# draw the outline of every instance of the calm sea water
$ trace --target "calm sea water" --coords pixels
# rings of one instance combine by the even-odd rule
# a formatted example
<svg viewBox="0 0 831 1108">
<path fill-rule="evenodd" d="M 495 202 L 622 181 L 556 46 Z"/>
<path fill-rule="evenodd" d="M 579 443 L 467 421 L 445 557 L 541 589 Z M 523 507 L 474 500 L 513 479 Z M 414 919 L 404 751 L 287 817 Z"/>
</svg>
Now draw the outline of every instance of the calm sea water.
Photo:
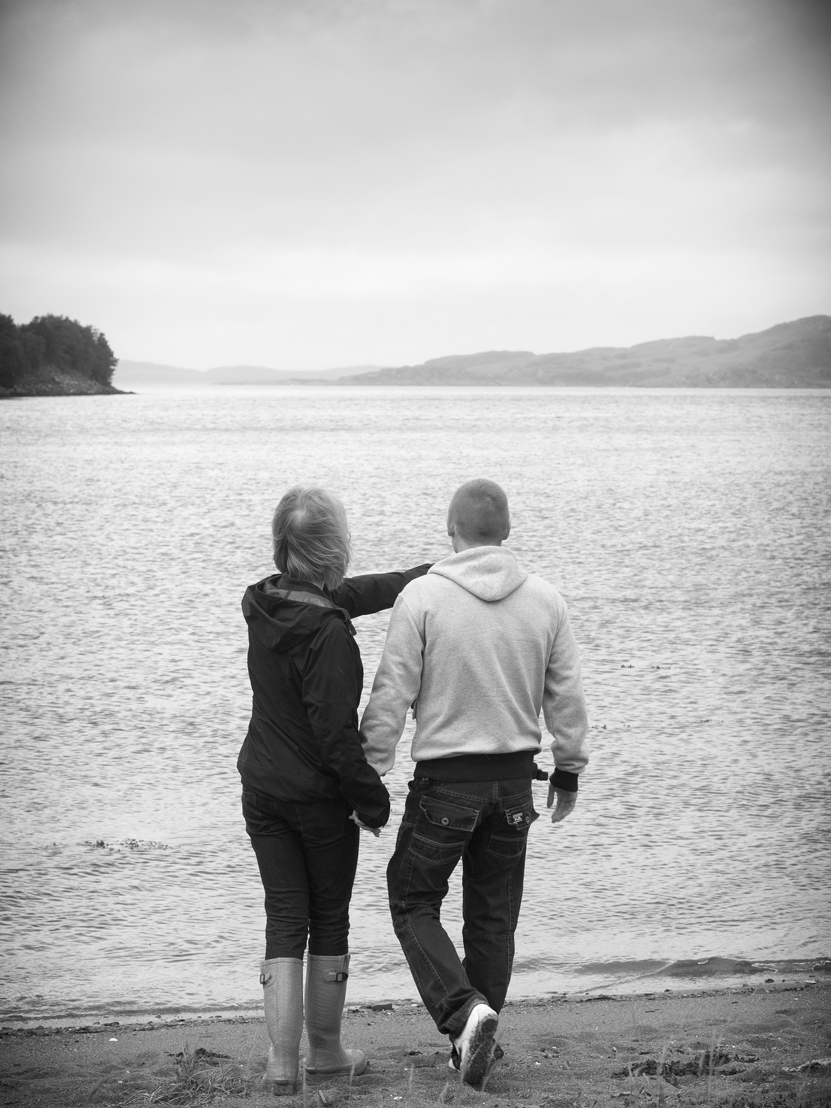
<svg viewBox="0 0 831 1108">
<path fill-rule="evenodd" d="M 353 573 L 404 567 L 449 553 L 443 518 L 453 489 L 471 476 L 488 475 L 507 488 L 514 518 L 510 545 L 526 567 L 552 580 L 566 596 L 583 656 L 593 755 L 573 817 L 555 828 L 544 816 L 533 826 L 513 996 L 653 985 L 661 968 L 682 959 L 810 960 L 831 954 L 831 683 L 831 392 L 760 391 L 363 389 L 323 388 L 224 389 L 109 397 L 21 400 L 0 405 L 2 731 L 0 864 L 3 946 L 0 1020 L 34 1020 L 257 1009 L 263 924 L 261 887 L 240 816 L 236 758 L 250 707 L 240 598 L 247 584 L 270 572 L 269 520 L 281 491 L 296 481 L 318 481 L 339 491 L 346 504 L 355 542 Z M 416 995 L 386 915 L 383 873 L 395 836 L 390 828 L 377 840 L 365 835 L 352 914 L 352 1002 Z M 357 621 L 369 686 L 382 648 L 386 616 Z M 410 767 L 406 735 L 390 785 L 400 815 Z M 444 915 L 457 935 L 460 915 L 452 902 Z"/>
</svg>

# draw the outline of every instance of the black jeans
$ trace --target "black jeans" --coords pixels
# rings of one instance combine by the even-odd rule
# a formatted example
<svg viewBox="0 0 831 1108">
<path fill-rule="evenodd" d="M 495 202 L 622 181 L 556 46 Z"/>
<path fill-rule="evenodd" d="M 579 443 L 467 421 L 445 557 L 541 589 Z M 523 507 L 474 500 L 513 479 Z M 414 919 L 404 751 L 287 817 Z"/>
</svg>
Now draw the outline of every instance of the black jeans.
<svg viewBox="0 0 831 1108">
<path fill-rule="evenodd" d="M 514 937 L 522 898 L 527 837 L 530 825 L 536 818 L 529 779 L 457 783 L 418 778 L 411 782 L 395 851 L 386 871 L 393 925 L 421 996 L 439 1031 L 454 1038 L 460 1034 L 474 1004 L 485 1002 L 498 1012 L 503 1005 L 511 976 L 514 953 Z M 461 858 L 463 862 L 463 962 L 440 922 L 441 904 L 448 891 L 448 879 Z"/>
<path fill-rule="evenodd" d="M 310 803 L 282 802 L 244 788 L 242 795 L 242 808 L 246 826 L 256 857 L 265 893 L 266 929 L 266 958 L 303 958 L 308 935 L 309 953 L 319 955 L 340 955 L 348 953 L 349 909 L 359 852 L 359 829 L 349 818 L 352 809 L 341 798 Z"/>
</svg>

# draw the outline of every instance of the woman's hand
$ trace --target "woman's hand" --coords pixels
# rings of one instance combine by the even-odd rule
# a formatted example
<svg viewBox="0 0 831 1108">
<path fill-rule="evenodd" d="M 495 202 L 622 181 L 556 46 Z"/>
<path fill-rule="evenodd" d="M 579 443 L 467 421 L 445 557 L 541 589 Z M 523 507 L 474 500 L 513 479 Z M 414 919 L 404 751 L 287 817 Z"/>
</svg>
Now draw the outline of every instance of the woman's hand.
<svg viewBox="0 0 831 1108">
<path fill-rule="evenodd" d="M 354 810 L 349 818 L 362 830 L 368 831 L 376 837 L 380 837 L 380 828 L 374 827 L 370 827 L 361 822 L 356 812 Z"/>
</svg>

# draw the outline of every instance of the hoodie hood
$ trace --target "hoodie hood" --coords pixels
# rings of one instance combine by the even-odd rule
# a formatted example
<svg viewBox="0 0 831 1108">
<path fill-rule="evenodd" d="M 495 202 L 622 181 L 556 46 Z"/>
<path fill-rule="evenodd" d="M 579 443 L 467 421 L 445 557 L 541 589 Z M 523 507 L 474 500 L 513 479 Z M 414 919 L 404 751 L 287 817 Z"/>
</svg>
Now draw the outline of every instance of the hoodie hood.
<svg viewBox="0 0 831 1108">
<path fill-rule="evenodd" d="M 521 568 L 512 552 L 503 546 L 481 546 L 460 551 L 434 564 L 428 572 L 438 574 L 449 579 L 480 599 L 489 602 L 499 601 L 511 594 L 527 579 L 528 573 Z"/>
<path fill-rule="evenodd" d="M 243 615 L 252 633 L 268 651 L 288 652 L 317 632 L 324 623 L 333 618 L 343 620 L 352 631 L 352 626 L 347 613 L 320 589 L 304 582 L 293 581 L 284 574 L 269 577 L 247 588 L 242 601 Z"/>
</svg>

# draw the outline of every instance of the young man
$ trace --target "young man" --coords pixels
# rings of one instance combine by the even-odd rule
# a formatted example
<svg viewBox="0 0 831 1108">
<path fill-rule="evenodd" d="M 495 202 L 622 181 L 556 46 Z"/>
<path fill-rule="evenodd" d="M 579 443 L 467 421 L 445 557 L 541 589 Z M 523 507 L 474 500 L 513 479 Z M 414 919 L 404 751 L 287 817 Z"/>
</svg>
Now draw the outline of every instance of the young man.
<svg viewBox="0 0 831 1108">
<path fill-rule="evenodd" d="M 506 493 L 492 481 L 478 479 L 461 486 L 452 498 L 446 525 L 455 553 L 436 563 L 426 575 L 408 584 L 395 603 L 381 660 L 361 726 L 367 761 L 382 775 L 392 767 L 408 709 L 413 704 L 416 728 L 410 756 L 416 763 L 396 848 L 386 871 L 393 924 L 421 996 L 438 1028 L 454 1044 L 451 1061 L 468 1084 L 480 1086 L 492 1063 L 498 1019 L 511 977 L 529 827 L 536 818 L 531 791 L 535 756 L 542 749 L 538 717 L 542 708 L 555 763 L 547 797 L 554 824 L 569 815 L 576 803 L 578 775 L 587 764 L 587 721 L 578 653 L 563 599 L 553 586 L 523 570 L 503 543 L 511 531 Z M 461 858 L 463 865 L 464 962 L 440 923 L 440 908 L 448 889 L 448 878 Z"/>
</svg>

